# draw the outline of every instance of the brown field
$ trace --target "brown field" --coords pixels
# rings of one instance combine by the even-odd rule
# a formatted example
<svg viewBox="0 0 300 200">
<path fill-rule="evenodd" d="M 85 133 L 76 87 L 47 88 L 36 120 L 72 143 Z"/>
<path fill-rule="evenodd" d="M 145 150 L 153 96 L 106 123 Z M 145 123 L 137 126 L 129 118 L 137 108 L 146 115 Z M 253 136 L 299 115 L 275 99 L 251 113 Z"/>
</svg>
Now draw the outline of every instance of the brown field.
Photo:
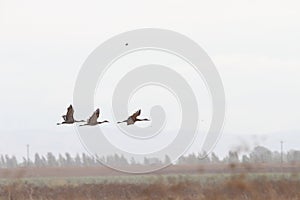
<svg viewBox="0 0 300 200">
<path fill-rule="evenodd" d="M 229 173 L 237 173 L 241 174 L 246 173 L 300 173 L 300 163 L 295 164 L 282 164 L 284 165 L 276 164 L 232 164 L 228 165 L 224 164 L 215 164 L 193 165 L 173 165 L 155 172 L 151 175 L 176 174 L 206 174 Z M 36 167 L 7 169 L 4 168 L 0 169 L 0 178 L 13 178 L 36 177 L 78 177 L 101 176 L 118 176 L 129 175 L 131 174 L 122 173 L 104 166 L 97 166 L 95 167 L 55 167 L 51 168 L 43 167 L 40 168 Z M 128 166 L 132 169 L 135 166 Z"/>
<path fill-rule="evenodd" d="M 117 172 L 104 167 L 94 167 L 82 168 L 78 167 L 70 168 L 32 168 L 0 169 L 0 199 L 29 199 L 33 200 L 76 199 L 88 199 L 92 200 L 97 199 L 110 199 L 115 200 L 132 199 L 143 200 L 150 199 L 185 200 L 196 199 L 201 200 L 242 199 L 252 199 L 256 200 L 266 199 L 277 200 L 281 199 L 292 200 L 300 199 L 300 178 L 298 175 L 300 169 L 299 165 L 257 165 L 253 166 L 243 165 L 172 166 L 155 173 L 140 175 L 131 175 Z"/>
</svg>

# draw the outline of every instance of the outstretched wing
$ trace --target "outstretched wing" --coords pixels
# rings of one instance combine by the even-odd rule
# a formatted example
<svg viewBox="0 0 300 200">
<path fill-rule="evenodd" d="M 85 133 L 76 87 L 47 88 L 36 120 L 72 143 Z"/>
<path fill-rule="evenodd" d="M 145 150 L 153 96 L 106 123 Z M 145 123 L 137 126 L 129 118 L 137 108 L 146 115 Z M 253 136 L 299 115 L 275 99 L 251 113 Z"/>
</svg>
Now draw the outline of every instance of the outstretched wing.
<svg viewBox="0 0 300 200">
<path fill-rule="evenodd" d="M 136 120 L 137 117 L 141 114 L 141 110 L 136 111 L 133 115 L 129 116 L 134 120 Z"/>
<path fill-rule="evenodd" d="M 64 120 L 66 121 L 70 121 L 74 120 L 73 116 L 74 114 L 74 110 L 71 104 L 67 109 L 67 114 L 63 116 Z"/>
<path fill-rule="evenodd" d="M 97 123 L 97 120 L 100 114 L 100 112 L 99 107 L 88 120 L 87 123 L 90 124 Z"/>
</svg>

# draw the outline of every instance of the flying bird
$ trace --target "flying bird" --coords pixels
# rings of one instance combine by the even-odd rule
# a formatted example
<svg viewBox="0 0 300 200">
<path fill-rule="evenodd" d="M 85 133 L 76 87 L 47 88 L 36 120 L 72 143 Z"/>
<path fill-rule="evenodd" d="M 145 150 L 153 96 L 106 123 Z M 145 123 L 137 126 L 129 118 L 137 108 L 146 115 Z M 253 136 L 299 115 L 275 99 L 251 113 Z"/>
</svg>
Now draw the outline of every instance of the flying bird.
<svg viewBox="0 0 300 200">
<path fill-rule="evenodd" d="M 98 122 L 97 120 L 100 114 L 100 112 L 99 108 L 98 108 L 87 121 L 87 123 L 79 126 L 93 126 L 104 123 L 108 123 L 110 121 L 105 120 L 101 122 Z"/>
<path fill-rule="evenodd" d="M 80 121 L 74 119 L 73 114 L 74 116 L 74 110 L 71 104 L 67 109 L 67 111 L 66 115 L 63 115 L 62 117 L 64 121 L 61 123 L 57 123 L 57 125 L 68 124 L 72 124 L 76 122 L 85 122 L 84 120 L 80 120 Z"/>
<path fill-rule="evenodd" d="M 131 125 L 138 121 L 150 121 L 150 120 L 146 118 L 144 119 L 139 119 L 136 117 L 140 116 L 141 112 L 141 110 L 136 111 L 135 113 L 128 117 L 128 119 L 117 123 L 125 123 L 126 121 L 127 125 Z"/>
</svg>

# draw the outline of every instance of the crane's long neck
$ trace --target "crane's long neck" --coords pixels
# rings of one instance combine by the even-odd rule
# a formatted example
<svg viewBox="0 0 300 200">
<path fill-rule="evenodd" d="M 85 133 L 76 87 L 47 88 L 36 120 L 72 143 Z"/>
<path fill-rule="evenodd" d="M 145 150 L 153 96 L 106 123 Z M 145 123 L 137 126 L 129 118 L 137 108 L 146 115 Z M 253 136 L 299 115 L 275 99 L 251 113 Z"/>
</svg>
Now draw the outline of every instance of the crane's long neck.
<svg viewBox="0 0 300 200">
<path fill-rule="evenodd" d="M 144 119 L 136 119 L 136 121 L 150 121 L 150 120 L 146 118 Z"/>
<path fill-rule="evenodd" d="M 101 122 L 98 122 L 98 124 L 107 123 L 109 123 L 109 121 L 105 120 Z"/>
<path fill-rule="evenodd" d="M 85 120 L 74 120 L 74 122 L 85 122 Z"/>
</svg>

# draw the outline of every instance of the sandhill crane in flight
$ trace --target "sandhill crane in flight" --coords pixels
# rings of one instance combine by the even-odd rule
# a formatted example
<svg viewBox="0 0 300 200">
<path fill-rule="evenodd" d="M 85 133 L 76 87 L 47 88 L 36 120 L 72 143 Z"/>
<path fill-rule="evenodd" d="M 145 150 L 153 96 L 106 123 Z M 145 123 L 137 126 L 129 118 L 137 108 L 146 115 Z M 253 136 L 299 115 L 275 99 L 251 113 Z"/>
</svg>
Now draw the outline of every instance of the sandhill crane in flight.
<svg viewBox="0 0 300 200">
<path fill-rule="evenodd" d="M 109 123 L 109 121 L 105 120 L 101 122 L 98 122 L 97 120 L 100 114 L 100 112 L 99 108 L 98 108 L 87 121 L 87 123 L 79 126 L 93 126 L 104 123 Z"/>
<path fill-rule="evenodd" d="M 135 113 L 128 117 L 128 119 L 117 123 L 125 123 L 126 121 L 127 125 L 131 125 L 138 121 L 150 121 L 150 120 L 146 118 L 144 119 L 139 119 L 136 117 L 140 116 L 141 112 L 141 110 L 136 111 Z"/>
<path fill-rule="evenodd" d="M 62 117 L 64 121 L 61 123 L 57 123 L 57 125 L 66 124 L 72 124 L 76 122 L 85 122 L 84 120 L 80 120 L 80 121 L 74 119 L 73 114 L 74 116 L 74 110 L 71 104 L 67 109 L 67 111 L 66 115 L 63 115 Z"/>
</svg>

